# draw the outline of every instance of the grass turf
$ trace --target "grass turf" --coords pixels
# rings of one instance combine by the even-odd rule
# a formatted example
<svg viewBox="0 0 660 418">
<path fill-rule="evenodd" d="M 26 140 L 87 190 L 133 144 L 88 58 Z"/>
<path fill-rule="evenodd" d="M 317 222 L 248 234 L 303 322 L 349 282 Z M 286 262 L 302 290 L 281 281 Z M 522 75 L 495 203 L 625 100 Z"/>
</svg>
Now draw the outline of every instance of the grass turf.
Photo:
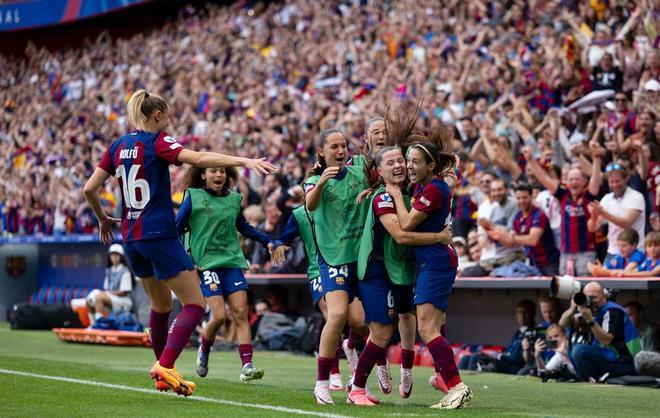
<svg viewBox="0 0 660 418">
<path fill-rule="evenodd" d="M 602 385 L 543 383 L 536 379 L 494 374 L 464 374 L 464 380 L 474 390 L 474 399 L 467 410 L 446 412 L 428 409 L 428 405 L 437 402 L 441 396 L 426 383 L 433 370 L 424 366 L 414 369 L 415 380 L 412 398 L 406 400 L 399 398 L 396 383 L 392 394 L 386 396 L 378 394 L 382 404 L 374 408 L 363 408 L 346 405 L 344 392 L 333 394 L 336 405 L 323 407 L 315 405 L 311 392 L 314 384 L 316 363 L 313 358 L 270 352 L 255 352 L 255 365 L 266 369 L 264 380 L 247 384 L 239 383 L 240 364 L 237 353 L 214 352 L 211 357 L 209 377 L 202 379 L 194 373 L 195 350 L 186 350 L 177 363 L 178 370 L 187 378 L 197 383 L 196 396 L 243 403 L 247 405 L 229 405 L 189 398 L 159 395 L 154 389 L 152 393 L 48 380 L 36 377 L 12 375 L 0 371 L 0 384 L 4 389 L 0 398 L 2 416 L 164 416 L 192 416 L 217 415 L 249 417 L 280 416 L 301 416 L 285 411 L 255 409 L 248 405 L 264 405 L 348 416 L 427 416 L 452 413 L 461 416 L 653 416 L 660 410 L 660 392 L 653 389 L 636 388 Z M 153 381 L 149 381 L 148 372 L 155 359 L 150 349 L 61 343 L 52 332 L 30 331 L 10 331 L 6 325 L 0 325 L 0 369 L 85 380 L 153 390 Z M 377 386 L 372 375 L 369 386 L 376 392 Z M 398 381 L 398 367 L 393 367 L 393 380 Z M 343 379 L 347 377 L 346 362 L 342 361 Z"/>
</svg>

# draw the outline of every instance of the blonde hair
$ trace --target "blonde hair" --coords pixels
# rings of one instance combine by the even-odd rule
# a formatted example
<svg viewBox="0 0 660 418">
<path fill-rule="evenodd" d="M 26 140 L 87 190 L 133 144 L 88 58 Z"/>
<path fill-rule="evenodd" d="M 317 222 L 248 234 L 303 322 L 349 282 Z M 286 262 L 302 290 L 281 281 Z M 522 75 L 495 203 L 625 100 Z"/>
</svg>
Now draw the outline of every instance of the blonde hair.
<svg viewBox="0 0 660 418">
<path fill-rule="evenodd" d="M 128 122 L 137 129 L 144 130 L 145 128 L 145 124 L 151 115 L 158 110 L 164 112 L 169 108 L 167 101 L 160 96 L 147 93 L 145 90 L 141 89 L 134 92 L 131 96 L 127 104 Z"/>
</svg>

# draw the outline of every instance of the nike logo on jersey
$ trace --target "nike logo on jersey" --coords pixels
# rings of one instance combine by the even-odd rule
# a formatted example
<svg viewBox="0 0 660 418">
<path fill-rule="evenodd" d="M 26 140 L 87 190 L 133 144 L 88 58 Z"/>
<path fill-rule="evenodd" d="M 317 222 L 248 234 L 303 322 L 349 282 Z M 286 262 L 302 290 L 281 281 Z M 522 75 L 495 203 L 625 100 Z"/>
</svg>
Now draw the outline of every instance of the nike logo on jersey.
<svg viewBox="0 0 660 418">
<path fill-rule="evenodd" d="M 238 281 L 240 282 L 234 282 L 234 285 L 237 286 L 243 283 L 241 282 L 243 281 Z"/>
</svg>

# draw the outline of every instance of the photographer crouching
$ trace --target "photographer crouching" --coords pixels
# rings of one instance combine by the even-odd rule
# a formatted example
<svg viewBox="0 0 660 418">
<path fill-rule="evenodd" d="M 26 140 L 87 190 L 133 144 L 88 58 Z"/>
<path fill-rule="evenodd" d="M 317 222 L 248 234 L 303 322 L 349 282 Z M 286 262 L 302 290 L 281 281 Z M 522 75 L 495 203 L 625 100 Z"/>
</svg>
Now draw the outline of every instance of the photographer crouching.
<svg viewBox="0 0 660 418">
<path fill-rule="evenodd" d="M 558 324 L 562 327 L 574 326 L 574 333 L 585 337 L 574 345 L 571 351 L 571 357 L 576 371 L 579 378 L 594 382 L 607 380 L 607 378 L 635 374 L 633 358 L 640 348 L 640 342 L 638 333 L 623 307 L 607 299 L 604 289 L 598 282 L 590 282 L 584 287 L 583 292 L 575 295 L 568 310 L 563 313 Z"/>
</svg>

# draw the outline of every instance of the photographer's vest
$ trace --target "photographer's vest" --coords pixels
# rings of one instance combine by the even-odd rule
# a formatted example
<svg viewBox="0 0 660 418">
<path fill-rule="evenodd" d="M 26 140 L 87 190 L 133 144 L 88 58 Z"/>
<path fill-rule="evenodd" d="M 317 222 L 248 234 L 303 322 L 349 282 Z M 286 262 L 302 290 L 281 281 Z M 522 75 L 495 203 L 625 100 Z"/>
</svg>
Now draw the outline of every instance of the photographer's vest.
<svg viewBox="0 0 660 418">
<path fill-rule="evenodd" d="M 316 255 L 317 251 L 309 218 L 305 207 L 302 206 L 292 211 L 297 223 L 301 239 L 304 245 L 307 257 L 308 268 L 307 269 L 307 276 L 310 281 L 320 276 L 320 272 Z"/>
<path fill-rule="evenodd" d="M 624 337 L 624 342 L 633 360 L 641 350 L 641 340 L 636 328 L 630 319 L 624 308 L 614 302 L 608 301 L 604 306 L 600 308 L 596 317 L 594 318 L 600 325 L 606 312 L 611 309 L 616 309 L 623 313 Z M 611 345 L 603 347 L 595 337 L 591 343 L 601 345 L 605 358 L 609 361 L 615 361 L 620 357 L 620 353 Z"/>
<path fill-rule="evenodd" d="M 312 228 L 318 253 L 329 266 L 340 266 L 356 262 L 358 257 L 358 251 L 366 214 L 366 205 L 362 204 L 358 206 L 356 201 L 359 194 L 368 187 L 365 177 L 363 167 L 346 166 L 346 176 L 339 180 L 333 178 L 329 179 L 323 189 L 321 200 L 318 207 L 310 213 L 313 223 Z M 315 175 L 306 180 L 308 184 L 316 184 L 321 176 Z"/>
<path fill-rule="evenodd" d="M 215 196 L 202 189 L 191 189 L 186 190 L 190 197 L 192 207 L 188 223 L 189 230 L 187 234 L 189 251 L 195 263 L 200 270 L 206 270 L 216 268 L 236 268 L 245 269 L 249 267 L 240 247 L 239 235 L 235 225 L 241 210 L 241 195 L 230 190 L 227 196 Z"/>
<path fill-rule="evenodd" d="M 414 259 L 409 254 L 408 248 L 402 245 L 398 244 L 390 234 L 386 232 L 384 236 L 383 248 L 384 262 L 391 282 L 398 285 L 413 285 L 415 281 L 416 268 Z M 374 193 L 371 199 L 368 200 L 368 211 L 366 217 L 364 228 L 360 243 L 358 258 L 358 276 L 360 280 L 364 279 L 368 264 L 373 254 L 373 250 L 374 228 L 376 220 L 373 208 L 373 200 L 379 195 L 385 192 L 385 188 L 381 185 Z M 410 210 L 410 197 L 404 194 L 404 201 L 408 210 Z"/>
</svg>

